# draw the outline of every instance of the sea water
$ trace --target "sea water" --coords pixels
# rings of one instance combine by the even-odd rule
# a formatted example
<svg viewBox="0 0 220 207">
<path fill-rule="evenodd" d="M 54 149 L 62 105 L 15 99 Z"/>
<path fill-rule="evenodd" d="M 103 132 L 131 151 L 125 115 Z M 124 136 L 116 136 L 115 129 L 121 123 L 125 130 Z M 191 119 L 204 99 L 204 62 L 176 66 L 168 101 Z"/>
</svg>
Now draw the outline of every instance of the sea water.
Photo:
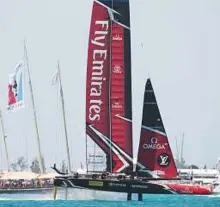
<svg viewBox="0 0 220 207">
<path fill-rule="evenodd" d="M 74 191 L 68 192 L 68 198 L 72 200 L 64 200 L 64 190 L 58 195 L 57 200 L 52 200 L 53 195 L 49 193 L 41 194 L 0 194 L 0 207 L 143 207 L 204 207 L 220 207 L 220 196 L 215 195 L 211 196 L 179 195 L 144 195 L 143 201 L 137 201 L 137 196 L 133 195 L 133 201 L 126 201 L 126 195 L 118 193 L 106 193 L 81 190 Z"/>
</svg>

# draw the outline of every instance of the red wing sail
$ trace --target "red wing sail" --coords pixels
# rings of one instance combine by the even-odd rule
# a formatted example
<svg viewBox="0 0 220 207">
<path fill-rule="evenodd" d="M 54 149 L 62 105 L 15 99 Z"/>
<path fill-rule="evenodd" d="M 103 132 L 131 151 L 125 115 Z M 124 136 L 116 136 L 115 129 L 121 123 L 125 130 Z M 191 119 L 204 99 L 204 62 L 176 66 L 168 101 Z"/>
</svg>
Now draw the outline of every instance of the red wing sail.
<svg viewBox="0 0 220 207">
<path fill-rule="evenodd" d="M 103 0 L 94 1 L 90 29 L 88 55 L 87 82 L 86 91 L 86 147 L 87 169 L 90 171 L 101 171 L 106 170 L 110 172 L 120 172 L 125 171 L 132 166 L 133 161 L 132 152 L 132 134 L 131 91 L 131 70 L 130 47 L 130 28 L 129 7 L 128 0 L 115 0 L 113 1 Z"/>
<path fill-rule="evenodd" d="M 111 74 L 111 119 L 112 141 L 132 159 L 132 127 L 131 123 L 125 123 L 127 122 L 119 117 L 126 117 L 126 112 L 125 91 L 128 90 L 124 87 L 126 86 L 125 81 L 125 66 L 124 59 L 125 55 L 124 48 L 124 28 L 120 25 L 116 23 L 112 23 L 112 56 L 111 63 L 112 67 Z M 113 156 L 113 163 L 116 163 L 113 167 L 113 172 L 120 172 L 132 164 L 132 160 L 128 160 L 130 162 L 122 163 L 118 156 Z"/>
<path fill-rule="evenodd" d="M 169 143 L 158 107 L 152 85 L 150 79 L 148 79 L 145 88 L 144 103 L 142 123 L 138 155 L 138 160 L 137 165 L 139 170 L 144 168 L 150 172 L 152 172 L 152 177 L 155 173 L 159 176 L 165 178 L 173 178 L 177 177 L 177 170 Z"/>
</svg>

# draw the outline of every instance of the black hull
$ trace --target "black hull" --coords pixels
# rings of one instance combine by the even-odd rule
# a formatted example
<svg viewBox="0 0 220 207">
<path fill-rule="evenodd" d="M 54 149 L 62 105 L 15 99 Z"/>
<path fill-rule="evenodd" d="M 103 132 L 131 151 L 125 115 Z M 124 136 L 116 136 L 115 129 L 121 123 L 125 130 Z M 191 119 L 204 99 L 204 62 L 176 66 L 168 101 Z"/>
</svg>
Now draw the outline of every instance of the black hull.
<svg viewBox="0 0 220 207">
<path fill-rule="evenodd" d="M 104 180 L 98 179 L 83 178 L 63 177 L 56 177 L 54 181 L 55 186 L 63 187 L 78 188 L 80 189 L 95 190 L 101 191 L 116 192 L 146 194 L 176 194 L 176 192 L 164 185 L 158 183 L 148 182 L 137 180 L 114 180 L 102 179 Z"/>
</svg>

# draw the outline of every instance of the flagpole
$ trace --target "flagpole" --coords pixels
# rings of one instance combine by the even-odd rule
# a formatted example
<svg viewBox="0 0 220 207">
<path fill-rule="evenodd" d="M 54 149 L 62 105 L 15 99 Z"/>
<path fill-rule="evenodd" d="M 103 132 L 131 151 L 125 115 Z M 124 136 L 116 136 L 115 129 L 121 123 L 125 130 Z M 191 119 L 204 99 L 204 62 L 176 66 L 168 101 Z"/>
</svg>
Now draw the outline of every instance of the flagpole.
<svg viewBox="0 0 220 207">
<path fill-rule="evenodd" d="M 35 104 L 34 100 L 33 89 L 31 79 L 30 73 L 29 64 L 28 58 L 27 51 L 26 43 L 24 41 L 24 49 L 26 62 L 28 75 L 29 82 L 29 86 L 31 95 L 32 104 L 34 116 L 35 126 L 36 136 L 37 140 L 38 152 L 38 160 L 40 169 L 40 173 L 43 174 L 44 172 L 44 170 L 42 160 L 42 156 L 40 144 L 39 132 L 37 122 L 37 118 Z"/>
<path fill-rule="evenodd" d="M 68 136 L 67 131 L 66 120 L 65 107 L 64 98 L 62 84 L 60 69 L 60 65 L 58 60 L 57 66 L 58 72 L 58 78 L 60 90 L 60 94 L 62 106 L 62 112 L 64 125 L 65 139 L 66 143 L 66 147 L 68 162 L 68 168 L 70 174 L 71 172 L 71 166 L 70 153 L 69 149 Z"/>
<path fill-rule="evenodd" d="M 2 113 L 0 109 L 0 114 L 1 124 L 2 130 L 3 138 L 5 149 L 6 161 L 8 172 L 10 171 L 9 157 L 8 154 L 7 142 L 6 141 L 7 135 L 5 133 L 4 127 Z"/>
</svg>

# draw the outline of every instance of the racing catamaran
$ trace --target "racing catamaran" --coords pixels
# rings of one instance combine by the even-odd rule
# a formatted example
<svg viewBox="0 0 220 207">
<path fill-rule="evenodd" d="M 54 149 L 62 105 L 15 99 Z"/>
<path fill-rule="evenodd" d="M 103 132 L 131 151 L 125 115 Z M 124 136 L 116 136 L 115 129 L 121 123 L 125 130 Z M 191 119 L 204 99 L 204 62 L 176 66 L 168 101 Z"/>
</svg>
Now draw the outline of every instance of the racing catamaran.
<svg viewBox="0 0 220 207">
<path fill-rule="evenodd" d="M 129 0 L 95 0 L 93 4 L 93 8 L 90 28 L 88 52 L 87 77 L 86 98 L 86 162 L 87 174 L 81 175 L 77 173 L 64 175 L 56 177 L 54 181 L 55 186 L 78 188 L 106 191 L 121 192 L 127 193 L 127 199 L 131 200 L 132 193 L 138 193 L 138 200 L 142 200 L 142 194 L 146 193 L 157 194 L 195 194 L 191 190 L 187 190 L 190 186 L 179 189 L 180 183 L 174 188 L 171 182 L 168 184 L 163 180 L 178 180 L 176 168 L 166 134 L 159 114 L 159 108 L 156 112 L 151 108 L 147 108 L 154 106 L 156 102 L 154 93 L 148 93 L 149 85 L 152 87 L 148 79 L 145 91 L 145 99 L 153 95 L 153 99 L 144 105 L 144 111 L 137 167 L 137 172 L 133 171 L 132 129 L 132 107 L 131 84 L 131 68 L 130 23 Z M 211 194 L 207 189 L 203 189 L 197 194 Z M 139 173 L 144 170 L 148 173 L 144 177 Z M 159 122 L 155 125 L 155 119 Z M 149 117 L 146 119 L 147 113 Z"/>
</svg>

